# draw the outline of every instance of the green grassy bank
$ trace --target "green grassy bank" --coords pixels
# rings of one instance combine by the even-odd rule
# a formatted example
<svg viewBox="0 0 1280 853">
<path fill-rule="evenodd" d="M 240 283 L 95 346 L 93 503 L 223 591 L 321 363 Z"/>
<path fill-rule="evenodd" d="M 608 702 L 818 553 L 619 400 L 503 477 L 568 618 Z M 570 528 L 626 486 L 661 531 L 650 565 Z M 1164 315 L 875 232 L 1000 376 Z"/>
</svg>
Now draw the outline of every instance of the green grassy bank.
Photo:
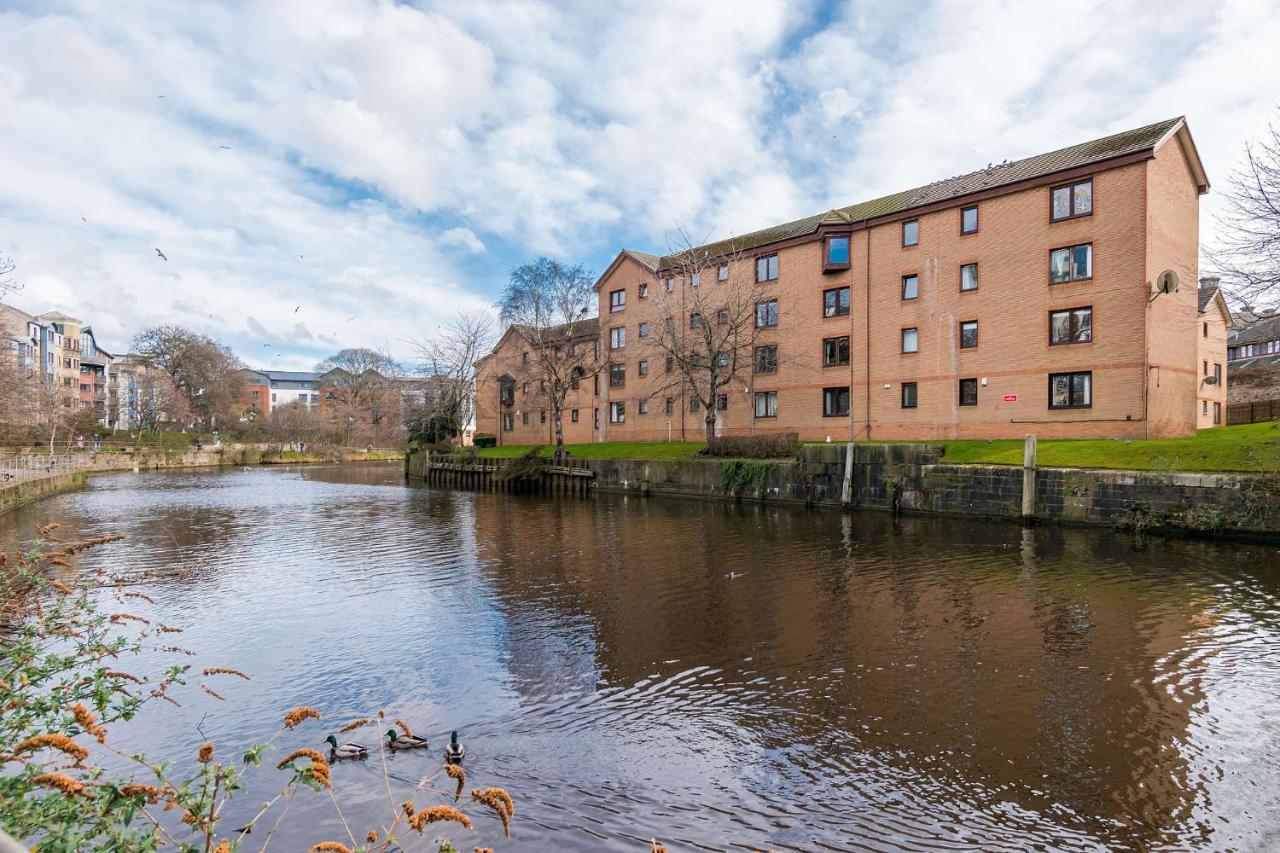
<svg viewBox="0 0 1280 853">
<path fill-rule="evenodd" d="M 1187 438 L 1156 440 L 1042 440 L 1038 443 L 1038 464 L 1045 467 L 1070 467 L 1138 470 L 1280 472 L 1280 421 L 1207 429 Z M 692 458 L 705 446 L 700 442 L 608 442 L 568 446 L 572 457 L 580 459 L 649 459 L 656 460 Z M 1022 465 L 1023 440 L 1009 440 L 959 440 L 926 442 L 945 447 L 945 461 L 958 464 Z M 525 455 L 533 445 L 515 445 L 482 449 L 480 455 L 487 458 L 510 458 Z M 543 455 L 551 456 L 553 447 L 543 448 Z"/>
</svg>

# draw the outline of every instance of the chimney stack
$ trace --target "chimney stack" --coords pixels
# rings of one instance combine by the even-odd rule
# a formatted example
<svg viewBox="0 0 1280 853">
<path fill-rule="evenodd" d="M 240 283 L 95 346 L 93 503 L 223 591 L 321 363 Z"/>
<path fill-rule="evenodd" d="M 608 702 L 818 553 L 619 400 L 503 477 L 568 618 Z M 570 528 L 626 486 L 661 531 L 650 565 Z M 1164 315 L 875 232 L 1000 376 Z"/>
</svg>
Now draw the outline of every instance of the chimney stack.
<svg viewBox="0 0 1280 853">
<path fill-rule="evenodd" d="M 1202 276 L 1199 280 L 1199 286 L 1203 288 L 1206 287 L 1220 287 L 1220 276 L 1212 275 L 1210 276 Z"/>
</svg>

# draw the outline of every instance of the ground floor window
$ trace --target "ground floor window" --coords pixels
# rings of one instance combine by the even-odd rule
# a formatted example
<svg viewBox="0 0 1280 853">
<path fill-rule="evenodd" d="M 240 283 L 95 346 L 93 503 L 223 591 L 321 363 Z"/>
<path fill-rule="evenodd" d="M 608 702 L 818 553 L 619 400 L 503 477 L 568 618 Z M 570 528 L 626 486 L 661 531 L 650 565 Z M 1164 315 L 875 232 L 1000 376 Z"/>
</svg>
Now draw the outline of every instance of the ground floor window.
<svg viewBox="0 0 1280 853">
<path fill-rule="evenodd" d="M 777 416 L 777 391 L 770 391 L 768 392 L 756 392 L 754 397 L 755 409 L 755 417 L 760 418 L 772 418 Z"/>
<path fill-rule="evenodd" d="M 1214 425 L 1219 425 L 1223 422 L 1221 418 L 1222 412 L 1222 404 L 1219 402 L 1213 402 L 1213 421 Z"/>
<path fill-rule="evenodd" d="M 1091 408 L 1092 396 L 1091 390 L 1092 378 L 1091 372 L 1083 372 L 1049 374 L 1049 409 L 1069 408 Z"/>
<path fill-rule="evenodd" d="M 959 406 L 977 406 L 978 402 L 978 380 L 974 378 L 959 379 Z"/>
<path fill-rule="evenodd" d="M 503 421 L 503 427 L 504 431 L 512 431 L 514 428 L 514 415 L 510 413 L 504 413 L 502 417 Z"/>
<path fill-rule="evenodd" d="M 842 416 L 847 416 L 849 412 L 849 388 L 844 386 L 839 388 L 826 388 L 823 392 L 823 415 L 827 417 Z"/>
<path fill-rule="evenodd" d="M 529 425 L 530 421 L 530 416 L 528 411 L 522 413 L 522 425 Z"/>
<path fill-rule="evenodd" d="M 726 411 L 728 407 L 728 395 L 724 394 L 717 395 L 716 406 L 717 410 L 722 411 Z"/>
<path fill-rule="evenodd" d="M 669 397 L 665 399 L 665 415 L 672 415 L 674 412 L 674 398 Z"/>
<path fill-rule="evenodd" d="M 578 423 L 580 419 L 578 409 L 571 409 L 571 423 Z"/>
<path fill-rule="evenodd" d="M 610 423 L 620 424 L 625 422 L 625 402 L 610 402 Z"/>
<path fill-rule="evenodd" d="M 901 393 L 901 404 L 902 408 L 916 408 L 918 404 L 918 390 L 917 383 L 913 382 L 907 382 L 902 384 Z"/>
<path fill-rule="evenodd" d="M 540 410 L 540 423 L 544 425 L 547 421 L 547 415 L 545 410 Z"/>
</svg>

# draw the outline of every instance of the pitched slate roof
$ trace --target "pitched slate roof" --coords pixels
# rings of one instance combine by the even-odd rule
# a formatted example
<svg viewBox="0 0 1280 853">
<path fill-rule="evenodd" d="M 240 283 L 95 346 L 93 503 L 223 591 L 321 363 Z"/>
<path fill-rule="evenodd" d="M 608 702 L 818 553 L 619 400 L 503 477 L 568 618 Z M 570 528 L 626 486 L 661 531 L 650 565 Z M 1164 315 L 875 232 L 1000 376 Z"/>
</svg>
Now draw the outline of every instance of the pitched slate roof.
<svg viewBox="0 0 1280 853">
<path fill-rule="evenodd" d="M 1230 345 L 1239 345 L 1265 342 L 1273 340 L 1280 340 L 1280 314 L 1269 316 L 1259 315 L 1257 319 L 1232 332 L 1228 338 Z"/>
<path fill-rule="evenodd" d="M 1200 286 L 1198 292 L 1198 308 L 1199 312 L 1203 313 L 1215 295 L 1219 292 L 1220 288 L 1218 285 Z"/>
<path fill-rule="evenodd" d="M 743 251 L 815 232 L 820 224 L 833 224 L 842 220 L 851 224 L 898 213 L 970 194 L 1047 176 L 1070 169 L 1092 165 L 1125 156 L 1154 150 L 1158 143 L 1184 123 L 1184 118 L 1178 117 L 1087 142 L 1015 161 L 992 165 L 985 169 L 940 180 L 930 184 L 697 247 L 692 251 L 712 257 Z M 676 264 L 676 257 L 669 255 L 659 259 L 659 269 Z"/>
</svg>

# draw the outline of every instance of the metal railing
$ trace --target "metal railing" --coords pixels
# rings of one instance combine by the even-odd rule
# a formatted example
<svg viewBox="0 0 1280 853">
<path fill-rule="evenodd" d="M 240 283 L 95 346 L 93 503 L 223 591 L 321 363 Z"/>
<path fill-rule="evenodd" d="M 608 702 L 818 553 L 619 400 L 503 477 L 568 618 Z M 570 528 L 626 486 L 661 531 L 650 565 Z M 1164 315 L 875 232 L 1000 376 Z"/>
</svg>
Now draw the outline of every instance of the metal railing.
<svg viewBox="0 0 1280 853">
<path fill-rule="evenodd" d="M 0 486 L 8 485 L 65 474 L 88 467 L 90 460 L 87 454 L 68 454 L 25 454 L 0 456 Z"/>
</svg>

